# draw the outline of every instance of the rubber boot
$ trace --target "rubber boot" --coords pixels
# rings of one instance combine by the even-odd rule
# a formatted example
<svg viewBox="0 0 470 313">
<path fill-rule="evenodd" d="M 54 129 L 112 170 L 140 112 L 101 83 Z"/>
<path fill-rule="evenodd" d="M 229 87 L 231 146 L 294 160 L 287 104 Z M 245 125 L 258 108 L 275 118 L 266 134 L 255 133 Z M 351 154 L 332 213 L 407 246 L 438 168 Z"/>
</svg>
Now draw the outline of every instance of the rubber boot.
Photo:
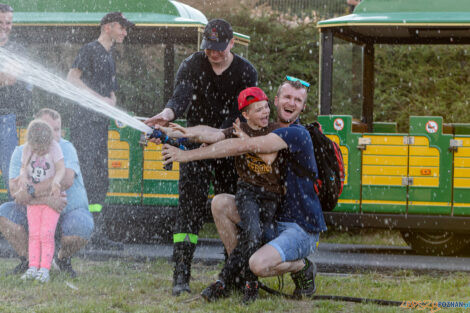
<svg viewBox="0 0 470 313">
<path fill-rule="evenodd" d="M 196 245 L 188 242 L 179 242 L 174 244 L 173 257 L 175 264 L 173 279 L 173 288 L 172 292 L 173 296 L 178 296 L 185 292 L 191 293 L 189 284 L 191 273 L 191 264 Z"/>
</svg>

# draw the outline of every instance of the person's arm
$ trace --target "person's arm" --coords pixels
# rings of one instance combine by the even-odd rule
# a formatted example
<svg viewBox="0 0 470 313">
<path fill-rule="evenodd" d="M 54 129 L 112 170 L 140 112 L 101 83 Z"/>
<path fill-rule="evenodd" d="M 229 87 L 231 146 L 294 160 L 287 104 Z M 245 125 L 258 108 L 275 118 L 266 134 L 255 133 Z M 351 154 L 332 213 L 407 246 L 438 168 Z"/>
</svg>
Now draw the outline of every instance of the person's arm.
<svg viewBox="0 0 470 313">
<path fill-rule="evenodd" d="M 104 97 L 99 94 L 90 88 L 83 82 L 81 78 L 82 76 L 82 72 L 80 69 L 76 68 L 71 68 L 68 73 L 67 77 L 67 81 L 80 88 L 86 90 L 93 95 L 98 98 L 104 101 L 110 105 L 115 105 L 115 99 L 113 100 L 112 98 Z"/>
<path fill-rule="evenodd" d="M 170 123 L 170 127 L 158 127 L 170 137 L 175 138 L 186 138 L 191 141 L 201 143 L 207 143 L 211 144 L 225 139 L 225 135 L 223 130 L 204 125 L 200 125 L 192 127 L 183 127 L 177 124 Z"/>
<path fill-rule="evenodd" d="M 60 196 L 61 192 L 61 187 L 62 189 L 61 183 L 65 175 L 65 164 L 63 158 L 55 162 L 55 174 L 52 180 L 51 189 L 51 195 L 56 197 Z"/>
<path fill-rule="evenodd" d="M 233 124 L 234 131 L 234 135 L 243 140 L 246 140 L 250 138 L 241 128 L 239 119 Z M 261 153 L 257 153 L 257 156 L 261 158 L 266 164 L 271 165 L 275 160 L 277 158 L 278 152 L 274 152 L 272 153 L 265 154 Z"/>
<path fill-rule="evenodd" d="M 193 91 L 194 78 L 191 69 L 197 67 L 196 57 L 192 55 L 181 63 L 176 76 L 175 86 L 172 97 L 168 102 L 164 110 L 143 122 L 147 125 L 153 127 L 156 125 L 166 126 L 170 122 L 183 115 L 192 101 L 194 92 Z"/>
<path fill-rule="evenodd" d="M 76 175 L 74 170 L 69 168 L 65 168 L 65 172 L 63 180 L 61 182 L 61 187 L 64 191 L 68 189 L 73 185 L 74 181 Z"/>
<path fill-rule="evenodd" d="M 272 153 L 287 148 L 287 144 L 278 135 L 271 133 L 265 136 L 252 137 L 247 140 L 244 140 L 237 138 L 220 141 L 209 146 L 197 149 L 184 151 L 166 144 L 163 147 L 162 154 L 165 160 L 164 164 L 172 162 L 187 162 L 191 161 L 209 159 L 240 155 L 251 152 L 254 153 Z"/>
<path fill-rule="evenodd" d="M 360 0 L 347 0 L 347 4 L 349 5 L 356 6 L 360 3 Z"/>
<path fill-rule="evenodd" d="M 110 98 L 113 103 L 114 103 L 113 105 L 115 106 L 117 102 L 117 99 L 114 91 L 112 91 L 110 95 Z"/>
<path fill-rule="evenodd" d="M 15 77 L 4 72 L 0 72 L 0 87 L 9 86 L 10 86 L 14 85 L 17 81 Z"/>
</svg>

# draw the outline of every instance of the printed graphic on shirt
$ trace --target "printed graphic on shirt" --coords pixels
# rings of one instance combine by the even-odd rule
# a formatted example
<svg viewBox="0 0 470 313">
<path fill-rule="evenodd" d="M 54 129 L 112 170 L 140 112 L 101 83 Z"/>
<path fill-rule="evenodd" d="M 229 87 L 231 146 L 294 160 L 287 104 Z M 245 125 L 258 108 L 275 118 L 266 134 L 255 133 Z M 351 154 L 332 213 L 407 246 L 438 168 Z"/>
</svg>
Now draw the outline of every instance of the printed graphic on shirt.
<svg viewBox="0 0 470 313">
<path fill-rule="evenodd" d="M 257 174 L 264 174 L 271 173 L 272 171 L 272 167 L 264 162 L 261 158 L 256 155 L 252 154 L 246 154 L 245 157 L 246 163 L 249 169 Z"/>
<path fill-rule="evenodd" d="M 32 169 L 32 175 L 31 173 L 32 182 L 36 184 L 40 182 L 45 178 L 47 174 L 46 171 L 48 171 L 51 167 L 44 157 L 39 157 L 35 160 L 31 161 L 30 165 Z"/>
</svg>

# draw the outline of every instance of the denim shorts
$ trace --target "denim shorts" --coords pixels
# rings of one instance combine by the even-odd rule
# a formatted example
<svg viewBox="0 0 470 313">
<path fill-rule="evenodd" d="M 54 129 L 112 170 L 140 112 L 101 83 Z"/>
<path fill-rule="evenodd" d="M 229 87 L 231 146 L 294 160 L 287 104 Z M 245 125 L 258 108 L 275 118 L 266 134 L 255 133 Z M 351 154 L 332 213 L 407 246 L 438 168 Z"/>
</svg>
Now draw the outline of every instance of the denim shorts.
<svg viewBox="0 0 470 313">
<path fill-rule="evenodd" d="M 55 235 L 70 236 L 77 236 L 87 240 L 90 239 L 94 226 L 93 217 L 87 208 L 77 208 L 61 214 L 57 225 L 57 229 L 61 228 L 61 233 Z M 0 205 L 0 217 L 4 217 L 14 223 L 22 226 L 28 231 L 28 226 L 26 212 L 26 207 L 13 202 L 7 202 Z"/>
<path fill-rule="evenodd" d="M 302 259 L 314 252 L 318 244 L 319 238 L 319 233 L 308 233 L 296 223 L 288 222 L 278 222 L 277 225 L 279 235 L 268 243 L 270 245 L 274 247 L 280 254 L 283 262 L 293 261 Z"/>
</svg>

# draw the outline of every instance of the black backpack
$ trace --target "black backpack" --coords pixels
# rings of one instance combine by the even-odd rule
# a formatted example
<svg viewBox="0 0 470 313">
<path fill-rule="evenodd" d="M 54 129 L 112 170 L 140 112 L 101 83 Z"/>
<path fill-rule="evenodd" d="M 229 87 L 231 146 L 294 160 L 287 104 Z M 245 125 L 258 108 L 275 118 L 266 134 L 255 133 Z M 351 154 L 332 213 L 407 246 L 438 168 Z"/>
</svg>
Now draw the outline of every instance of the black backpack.
<svg viewBox="0 0 470 313">
<path fill-rule="evenodd" d="M 291 159 L 295 173 L 301 177 L 309 177 L 314 183 L 314 187 L 320 201 L 323 211 L 332 211 L 335 207 L 342 192 L 344 183 L 344 164 L 342 154 L 339 146 L 322 133 L 321 126 L 318 121 L 304 126 L 308 131 L 312 140 L 318 171 L 318 178 L 315 180 L 316 173 L 310 171 L 295 160 Z"/>
</svg>

